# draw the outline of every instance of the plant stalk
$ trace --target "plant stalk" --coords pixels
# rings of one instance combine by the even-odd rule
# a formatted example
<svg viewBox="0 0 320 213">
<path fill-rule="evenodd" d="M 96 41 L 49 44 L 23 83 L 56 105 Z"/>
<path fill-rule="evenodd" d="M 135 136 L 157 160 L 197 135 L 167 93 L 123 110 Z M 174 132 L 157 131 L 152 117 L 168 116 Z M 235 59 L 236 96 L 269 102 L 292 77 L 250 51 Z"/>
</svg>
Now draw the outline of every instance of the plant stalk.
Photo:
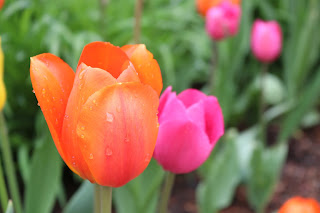
<svg viewBox="0 0 320 213">
<path fill-rule="evenodd" d="M 264 91 L 265 89 L 264 80 L 266 76 L 266 74 L 268 70 L 268 64 L 263 64 L 261 69 L 260 76 L 260 91 L 259 110 L 259 123 L 260 135 L 259 133 L 260 139 L 264 145 L 265 143 L 266 145 L 266 133 L 267 129 L 266 122 L 264 118 L 264 112 L 266 105 L 265 107 Z"/>
<path fill-rule="evenodd" d="M 5 170 L 7 177 L 7 178 L 9 185 L 9 190 L 12 197 L 13 203 L 14 208 L 16 213 L 22 213 L 21 201 L 19 192 L 18 188 L 18 184 L 15 172 L 13 161 L 10 144 L 9 142 L 7 129 L 6 126 L 5 120 L 2 110 L 0 113 L 0 134 L 1 142 L 2 154 L 4 162 Z"/>
<path fill-rule="evenodd" d="M 175 176 L 175 174 L 170 172 L 167 172 L 164 186 L 161 194 L 160 201 L 159 209 L 159 213 L 167 213 L 168 206 L 170 197 L 174 182 Z"/>
<path fill-rule="evenodd" d="M 137 45 L 138 44 L 140 43 L 141 29 L 141 18 L 143 10 L 143 0 L 136 0 L 135 9 L 135 17 L 134 34 L 134 41 Z"/>
<path fill-rule="evenodd" d="M 5 212 L 7 207 L 8 201 L 8 195 L 6 187 L 5 180 L 4 178 L 2 165 L 1 158 L 0 159 L 0 203 L 2 207 L 2 212 Z"/>
<path fill-rule="evenodd" d="M 112 187 L 101 186 L 101 185 L 96 184 L 95 187 L 95 193 L 94 212 L 97 213 L 111 213 L 112 211 Z"/>
</svg>

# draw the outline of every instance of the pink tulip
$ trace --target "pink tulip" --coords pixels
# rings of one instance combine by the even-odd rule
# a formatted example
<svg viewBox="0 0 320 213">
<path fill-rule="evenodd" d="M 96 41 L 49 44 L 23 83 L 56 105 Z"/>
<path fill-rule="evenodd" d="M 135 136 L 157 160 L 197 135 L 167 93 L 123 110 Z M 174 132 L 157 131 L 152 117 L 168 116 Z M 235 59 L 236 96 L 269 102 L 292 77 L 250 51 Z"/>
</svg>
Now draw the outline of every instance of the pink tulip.
<svg viewBox="0 0 320 213">
<path fill-rule="evenodd" d="M 217 141 L 224 134 L 224 125 L 222 112 L 219 104 L 216 98 L 212 96 L 207 96 L 203 93 L 194 89 L 188 89 L 184 91 L 177 96 L 176 93 L 171 91 L 173 87 L 168 87 L 162 95 L 160 99 L 159 110 L 159 122 L 160 124 L 158 136 L 154 153 L 154 157 L 164 169 L 177 174 L 186 173 L 190 172 L 198 168 L 209 156 Z"/>
<path fill-rule="evenodd" d="M 211 8 L 207 11 L 206 18 L 206 30 L 209 35 L 212 39 L 217 40 L 221 40 L 227 37 L 233 36 L 237 34 L 240 22 L 241 14 L 241 9 L 239 5 L 233 4 L 229 1 L 225 1 L 223 2 L 217 6 Z"/>
<path fill-rule="evenodd" d="M 270 22 L 260 20 L 256 20 L 253 25 L 252 31 L 251 34 L 251 48 L 256 58 L 261 61 L 266 63 L 271 62 L 277 58 L 280 55 L 282 47 L 282 35 L 281 28 L 277 22 L 275 21 L 268 21 Z"/>
</svg>

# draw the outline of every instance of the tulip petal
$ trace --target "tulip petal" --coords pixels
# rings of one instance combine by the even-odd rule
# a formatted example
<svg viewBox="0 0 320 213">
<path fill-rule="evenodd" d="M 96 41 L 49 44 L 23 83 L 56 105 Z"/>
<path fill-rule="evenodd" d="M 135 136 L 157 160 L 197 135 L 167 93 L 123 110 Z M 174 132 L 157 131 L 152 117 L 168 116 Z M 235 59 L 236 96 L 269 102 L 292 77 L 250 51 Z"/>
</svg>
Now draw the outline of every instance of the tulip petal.
<svg viewBox="0 0 320 213">
<path fill-rule="evenodd" d="M 204 101 L 201 101 L 195 104 L 194 104 L 187 109 L 187 114 L 189 119 L 201 129 L 206 129 L 205 112 L 205 110 Z"/>
<path fill-rule="evenodd" d="M 78 66 L 83 63 L 94 68 L 99 68 L 104 70 L 110 73 L 113 77 L 118 78 L 122 71 L 128 67 L 129 63 L 129 59 L 125 52 L 120 49 L 120 48 L 115 46 L 108 42 L 93 42 L 85 46 L 80 57 L 79 61 Z"/>
<path fill-rule="evenodd" d="M 152 53 L 147 50 L 145 45 L 143 44 L 138 44 L 134 45 L 126 45 L 120 48 L 124 51 L 125 51 L 128 56 L 135 67 L 136 70 L 142 83 L 150 85 L 156 92 L 160 95 L 163 85 L 162 82 L 162 78 L 160 68 L 157 61 L 154 59 Z"/>
<path fill-rule="evenodd" d="M 90 180 L 91 182 L 95 182 L 87 165 L 82 155 L 82 153 L 78 144 L 80 139 L 77 133 L 77 121 L 81 115 L 80 110 L 85 103 L 89 97 L 97 91 L 109 85 L 117 83 L 116 79 L 109 73 L 101 69 L 89 67 L 82 63 L 78 68 L 75 78 L 73 89 L 72 89 L 66 109 L 62 133 L 63 149 L 69 151 L 66 155 L 66 162 L 71 162 L 72 166 L 79 174 L 82 178 Z M 95 102 L 93 100 L 93 105 Z"/>
<path fill-rule="evenodd" d="M 190 172 L 198 168 L 208 157 L 213 149 L 214 145 L 209 142 L 209 139 L 203 130 L 200 129 L 197 125 L 186 119 L 182 120 L 178 120 L 168 121 L 161 124 L 159 128 L 159 133 L 154 154 L 154 158 L 162 165 L 164 169 L 177 174 L 186 173 Z"/>
<path fill-rule="evenodd" d="M 150 86 L 139 83 L 118 83 L 118 84 L 107 87 L 97 92 L 90 97 L 82 108 L 77 126 L 77 132 L 78 136 L 81 140 L 78 141 L 84 157 L 97 183 L 101 185 L 116 187 L 123 185 L 140 174 L 147 166 L 152 156 L 156 141 L 158 131 L 157 112 L 159 99 L 156 93 Z M 96 105 L 92 103 L 96 99 Z"/>
<path fill-rule="evenodd" d="M 131 64 L 133 63 L 130 63 L 127 69 L 123 71 L 117 79 L 118 82 L 123 82 L 121 83 L 128 82 L 140 82 L 139 76 L 138 75 L 133 65 Z"/>
<path fill-rule="evenodd" d="M 172 120 L 187 119 L 186 107 L 184 105 L 177 97 L 175 93 L 170 93 L 164 107 L 163 108 L 161 114 L 159 114 L 159 123 L 161 123 L 164 121 L 168 120 Z"/>
<path fill-rule="evenodd" d="M 63 61 L 60 58 L 49 53 L 45 53 L 31 58 L 30 72 L 31 80 L 35 94 L 45 118 L 58 151 L 63 159 L 65 159 L 64 153 L 61 147 L 61 141 L 59 140 L 61 133 L 63 120 L 68 99 L 73 83 L 74 77 L 74 73 L 72 69 Z"/>
<path fill-rule="evenodd" d="M 177 96 L 179 100 L 181 100 L 184 104 L 186 108 L 190 107 L 191 105 L 200 101 L 206 99 L 206 95 L 200 91 L 195 89 L 187 89 L 182 92 Z"/>
<path fill-rule="evenodd" d="M 168 86 L 168 87 L 162 94 L 160 98 L 159 106 L 158 111 L 159 111 L 159 115 L 161 115 L 164 108 L 170 95 L 175 95 L 173 94 L 172 93 L 172 86 Z"/>
<path fill-rule="evenodd" d="M 209 96 L 204 101 L 205 111 L 206 127 L 206 131 L 210 140 L 211 143 L 215 144 L 218 140 L 224 133 L 224 124 L 222 111 L 219 104 L 217 99 L 213 96 Z"/>
</svg>

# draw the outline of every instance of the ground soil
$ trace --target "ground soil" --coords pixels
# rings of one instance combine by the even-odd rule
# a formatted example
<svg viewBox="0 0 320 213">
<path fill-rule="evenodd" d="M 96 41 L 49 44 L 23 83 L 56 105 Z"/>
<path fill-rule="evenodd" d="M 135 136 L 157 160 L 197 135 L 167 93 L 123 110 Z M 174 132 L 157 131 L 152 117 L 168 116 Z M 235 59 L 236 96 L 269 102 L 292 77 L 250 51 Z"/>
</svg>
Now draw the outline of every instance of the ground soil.
<svg viewBox="0 0 320 213">
<path fill-rule="evenodd" d="M 320 125 L 303 131 L 298 131 L 289 141 L 289 150 L 286 162 L 282 171 L 281 177 L 266 211 L 268 213 L 274 212 L 289 198 L 297 195 L 307 197 L 311 197 L 320 201 Z M 170 202 L 169 207 L 171 213 L 198 213 L 195 200 L 195 189 L 197 184 L 193 181 L 197 178 L 186 178 L 182 176 L 177 176 L 175 184 Z M 249 206 L 246 200 L 246 191 L 245 186 L 239 186 L 231 206 L 220 212 L 223 213 L 255 213 Z M 271 128 L 270 133 L 270 140 L 277 130 Z"/>
</svg>

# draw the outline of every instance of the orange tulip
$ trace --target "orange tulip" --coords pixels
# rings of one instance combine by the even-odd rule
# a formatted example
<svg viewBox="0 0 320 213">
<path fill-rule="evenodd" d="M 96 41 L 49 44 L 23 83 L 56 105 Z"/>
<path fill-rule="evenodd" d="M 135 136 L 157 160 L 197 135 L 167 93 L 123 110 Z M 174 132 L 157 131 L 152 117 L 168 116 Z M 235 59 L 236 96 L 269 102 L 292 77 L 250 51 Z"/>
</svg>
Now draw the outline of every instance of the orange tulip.
<svg viewBox="0 0 320 213">
<path fill-rule="evenodd" d="M 103 186 L 119 187 L 136 177 L 146 169 L 153 154 L 158 132 L 158 125 L 157 110 L 159 102 L 159 95 L 162 89 L 162 80 L 159 65 L 144 45 L 127 45 L 121 48 L 116 47 L 109 43 L 101 42 L 94 42 L 85 46 L 81 55 L 76 73 L 61 59 L 49 53 L 41 54 L 31 58 L 30 74 L 34 91 L 49 128 L 58 151 L 65 162 L 71 170 L 83 178 Z"/>
<path fill-rule="evenodd" d="M 320 207 L 319 203 L 315 200 L 311 198 L 295 197 L 293 197 L 285 202 L 282 206 L 279 211 L 279 213 L 320 213 Z"/>
<path fill-rule="evenodd" d="M 0 10 L 2 8 L 4 4 L 4 0 L 0 0 Z"/>
<path fill-rule="evenodd" d="M 234 4 L 240 5 L 241 4 L 241 0 L 196 0 L 196 6 L 198 11 L 202 16 L 206 16 L 207 11 L 212 7 L 216 6 L 223 2 L 224 1 L 229 1 Z"/>
</svg>

